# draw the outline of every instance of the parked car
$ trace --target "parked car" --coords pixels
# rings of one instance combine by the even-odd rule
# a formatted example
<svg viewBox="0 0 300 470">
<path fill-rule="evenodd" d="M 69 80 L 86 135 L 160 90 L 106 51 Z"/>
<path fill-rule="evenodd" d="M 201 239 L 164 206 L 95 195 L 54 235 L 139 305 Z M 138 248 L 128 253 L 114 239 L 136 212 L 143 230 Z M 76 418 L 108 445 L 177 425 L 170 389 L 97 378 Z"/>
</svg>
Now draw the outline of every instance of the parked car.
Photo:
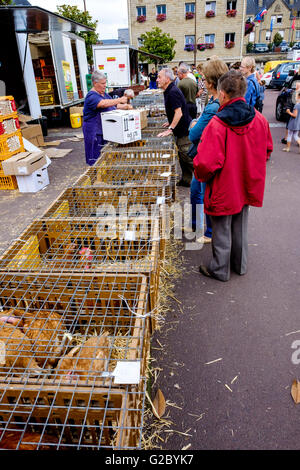
<svg viewBox="0 0 300 470">
<path fill-rule="evenodd" d="M 296 42 L 292 47 L 291 50 L 299 50 L 300 48 L 300 42 Z"/>
<path fill-rule="evenodd" d="M 281 52 L 288 52 L 289 48 L 289 46 L 288 42 L 284 40 L 285 41 L 282 41 L 279 47 L 280 47 Z"/>
<path fill-rule="evenodd" d="M 278 96 L 276 102 L 275 114 L 278 121 L 288 121 L 289 116 L 286 112 L 287 109 L 293 110 L 294 105 L 295 101 L 294 97 L 296 89 L 297 82 L 300 82 L 300 75 L 296 74 L 292 74 L 292 70 L 290 75 L 288 76 L 281 91 Z"/>
<path fill-rule="evenodd" d="M 273 72 L 271 81 L 270 82 L 270 87 L 280 89 L 283 85 L 288 75 L 290 70 L 297 70 L 300 65 L 300 62 L 295 61 L 293 62 L 283 63 L 276 66 Z"/>
<path fill-rule="evenodd" d="M 269 52 L 269 49 L 267 44 L 263 43 L 257 43 L 253 45 L 253 52 L 256 53 L 260 53 Z"/>
<path fill-rule="evenodd" d="M 264 74 L 260 79 L 265 81 L 265 86 L 268 87 L 270 86 L 270 81 L 271 83 L 272 76 L 274 69 L 273 69 L 269 71 Z"/>
</svg>

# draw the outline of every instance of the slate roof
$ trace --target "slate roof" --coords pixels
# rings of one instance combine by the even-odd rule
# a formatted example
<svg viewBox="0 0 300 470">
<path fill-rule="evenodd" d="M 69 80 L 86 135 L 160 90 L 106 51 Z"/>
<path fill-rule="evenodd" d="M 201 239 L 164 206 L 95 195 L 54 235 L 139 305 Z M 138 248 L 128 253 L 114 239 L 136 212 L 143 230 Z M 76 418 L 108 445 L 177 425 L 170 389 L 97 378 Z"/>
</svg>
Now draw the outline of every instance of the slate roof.
<svg viewBox="0 0 300 470">
<path fill-rule="evenodd" d="M 256 16 L 262 8 L 266 8 L 268 10 L 275 0 L 263 0 L 263 6 L 259 6 L 259 4 L 258 0 L 247 0 L 247 16 Z M 300 0 L 296 0 L 293 4 L 290 4 L 290 0 L 282 0 L 282 1 L 290 10 L 294 9 L 299 12 L 300 10 Z"/>
</svg>

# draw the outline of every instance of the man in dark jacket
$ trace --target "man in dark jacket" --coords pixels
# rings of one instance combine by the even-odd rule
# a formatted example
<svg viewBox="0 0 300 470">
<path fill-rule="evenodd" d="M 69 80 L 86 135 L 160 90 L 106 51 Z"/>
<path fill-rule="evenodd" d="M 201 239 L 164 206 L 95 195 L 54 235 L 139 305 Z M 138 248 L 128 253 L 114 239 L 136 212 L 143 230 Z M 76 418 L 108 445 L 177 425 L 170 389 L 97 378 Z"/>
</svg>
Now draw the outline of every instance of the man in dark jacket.
<svg viewBox="0 0 300 470">
<path fill-rule="evenodd" d="M 192 179 L 193 171 L 193 161 L 188 155 L 188 151 L 191 144 L 188 136 L 189 134 L 189 125 L 191 121 L 186 102 L 183 94 L 174 83 L 174 75 L 172 70 L 168 68 L 164 68 L 158 73 L 158 87 L 164 90 L 164 99 L 166 112 L 168 120 L 169 121 L 162 126 L 169 129 L 157 135 L 158 137 L 162 137 L 174 134 L 176 143 L 178 150 L 179 161 L 182 172 L 182 178 L 176 185 L 189 187 Z"/>
<path fill-rule="evenodd" d="M 241 276 L 247 272 L 247 254 L 248 248 L 247 233 L 248 211 L 249 205 L 261 207 L 263 203 L 266 169 L 266 162 L 273 149 L 272 138 L 267 120 L 251 106 L 247 104 L 243 96 L 246 90 L 246 82 L 240 72 L 233 70 L 221 76 L 218 84 L 220 107 L 218 112 L 211 120 L 203 132 L 194 161 L 195 176 L 200 181 L 206 182 L 204 205 L 205 212 L 210 216 L 212 224 L 212 259 L 208 267 L 201 264 L 199 269 L 202 274 L 223 281 L 228 281 L 230 277 L 230 267 Z"/>
</svg>

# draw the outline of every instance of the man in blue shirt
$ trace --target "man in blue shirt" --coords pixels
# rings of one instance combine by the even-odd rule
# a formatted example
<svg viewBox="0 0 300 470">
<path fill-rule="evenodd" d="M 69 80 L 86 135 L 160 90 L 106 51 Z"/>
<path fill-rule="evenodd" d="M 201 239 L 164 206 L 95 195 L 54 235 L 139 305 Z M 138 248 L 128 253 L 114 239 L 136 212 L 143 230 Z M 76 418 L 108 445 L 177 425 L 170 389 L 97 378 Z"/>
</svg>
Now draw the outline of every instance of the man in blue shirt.
<svg viewBox="0 0 300 470">
<path fill-rule="evenodd" d="M 260 96 L 259 84 L 258 84 L 255 73 L 255 60 L 250 57 L 243 58 L 241 63 L 240 70 L 243 75 L 247 81 L 247 89 L 246 93 L 244 97 L 247 103 L 252 106 L 255 106 L 257 98 L 261 97 Z"/>
</svg>

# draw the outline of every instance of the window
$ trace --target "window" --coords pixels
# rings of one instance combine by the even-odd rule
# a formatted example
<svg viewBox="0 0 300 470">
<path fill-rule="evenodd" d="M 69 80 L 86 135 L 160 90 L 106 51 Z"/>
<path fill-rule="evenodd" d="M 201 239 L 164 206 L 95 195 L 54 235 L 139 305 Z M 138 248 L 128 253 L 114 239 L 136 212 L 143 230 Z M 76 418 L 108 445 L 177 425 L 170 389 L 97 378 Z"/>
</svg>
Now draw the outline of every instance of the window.
<svg viewBox="0 0 300 470">
<path fill-rule="evenodd" d="M 277 18 L 277 24 L 282 24 L 282 17 L 283 19 L 282 15 L 278 15 Z"/>
<path fill-rule="evenodd" d="M 185 12 L 188 13 L 195 13 L 195 3 L 185 3 Z"/>
<path fill-rule="evenodd" d="M 164 14 L 166 14 L 166 5 L 164 4 L 162 5 L 157 5 L 156 7 L 156 11 L 157 15 Z"/>
<path fill-rule="evenodd" d="M 212 11 L 216 12 L 216 2 L 206 2 L 205 9 L 205 13 L 212 10 Z"/>
<path fill-rule="evenodd" d="M 195 43 L 195 35 L 186 35 L 185 38 L 185 45 L 192 44 L 194 45 Z"/>
<path fill-rule="evenodd" d="M 205 38 L 204 42 L 207 43 L 213 43 L 214 45 L 215 39 L 215 34 L 205 34 L 204 38 Z"/>
<path fill-rule="evenodd" d="M 271 18 L 271 23 L 272 21 L 274 25 L 276 21 L 276 16 L 274 15 L 272 15 Z"/>
<path fill-rule="evenodd" d="M 295 64 L 290 64 L 285 66 L 284 66 L 282 70 L 283 73 L 287 73 L 291 70 L 294 70 L 295 68 Z"/>
<path fill-rule="evenodd" d="M 265 37 L 266 41 L 270 41 L 271 37 L 271 31 L 266 31 L 266 39 Z"/>
<path fill-rule="evenodd" d="M 249 36 L 249 42 L 253 42 L 254 44 L 255 40 L 255 33 L 253 32 L 251 32 Z"/>
<path fill-rule="evenodd" d="M 137 12 L 137 16 L 146 16 L 146 7 L 144 6 L 138 6 L 140 7 L 136 7 Z"/>
<path fill-rule="evenodd" d="M 227 1 L 227 10 L 236 10 L 236 7 L 237 1 Z"/>
<path fill-rule="evenodd" d="M 235 33 L 225 33 L 225 43 L 230 42 L 235 42 Z"/>
<path fill-rule="evenodd" d="M 279 30 L 281 31 L 278 31 L 282 38 L 283 40 L 284 38 L 284 30 Z"/>
<path fill-rule="evenodd" d="M 300 30 L 296 30 L 295 38 L 296 40 L 300 40 Z"/>
</svg>

